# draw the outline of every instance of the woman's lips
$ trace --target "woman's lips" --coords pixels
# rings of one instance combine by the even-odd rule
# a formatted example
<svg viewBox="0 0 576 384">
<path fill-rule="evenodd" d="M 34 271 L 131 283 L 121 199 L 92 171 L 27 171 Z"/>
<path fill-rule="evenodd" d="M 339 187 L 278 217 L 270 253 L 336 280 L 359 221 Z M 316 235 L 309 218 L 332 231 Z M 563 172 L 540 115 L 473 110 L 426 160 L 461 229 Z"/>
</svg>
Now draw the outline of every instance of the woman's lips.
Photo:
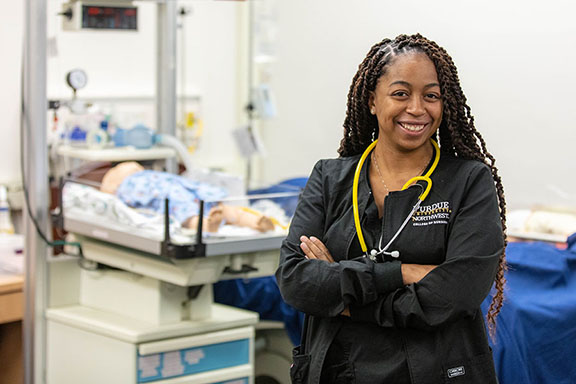
<svg viewBox="0 0 576 384">
<path fill-rule="evenodd" d="M 417 123 L 399 122 L 398 124 L 404 129 L 407 131 L 411 132 L 416 133 L 423 131 L 427 125 L 427 123 Z"/>
</svg>

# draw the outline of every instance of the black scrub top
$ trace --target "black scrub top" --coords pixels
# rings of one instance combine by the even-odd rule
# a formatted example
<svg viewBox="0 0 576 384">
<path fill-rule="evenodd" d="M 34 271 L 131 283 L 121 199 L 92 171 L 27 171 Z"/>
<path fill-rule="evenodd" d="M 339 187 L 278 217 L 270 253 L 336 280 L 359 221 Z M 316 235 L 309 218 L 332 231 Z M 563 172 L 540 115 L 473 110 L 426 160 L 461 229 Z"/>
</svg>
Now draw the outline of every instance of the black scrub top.
<svg viewBox="0 0 576 384">
<path fill-rule="evenodd" d="M 394 329 L 380 327 L 376 325 L 367 323 L 359 327 L 351 321 L 348 317 L 342 316 L 342 324 L 332 343 L 329 348 L 323 365 L 321 377 L 321 384 L 348 383 L 352 382 L 365 383 L 390 383 L 399 384 L 410 383 L 410 376 L 402 338 Z M 383 221 L 378 215 L 378 208 L 371 192 L 365 213 L 366 217 L 362 230 L 369 253 L 372 249 L 378 249 L 378 244 L 383 228 Z M 356 236 L 351 245 L 348 259 L 353 259 L 360 256 L 364 253 Z M 351 347 L 360 340 L 371 340 L 371 347 L 363 348 L 359 346 Z M 392 261 L 391 256 L 378 257 L 380 262 Z M 369 172 L 365 174 L 369 185 L 368 176 Z"/>
</svg>

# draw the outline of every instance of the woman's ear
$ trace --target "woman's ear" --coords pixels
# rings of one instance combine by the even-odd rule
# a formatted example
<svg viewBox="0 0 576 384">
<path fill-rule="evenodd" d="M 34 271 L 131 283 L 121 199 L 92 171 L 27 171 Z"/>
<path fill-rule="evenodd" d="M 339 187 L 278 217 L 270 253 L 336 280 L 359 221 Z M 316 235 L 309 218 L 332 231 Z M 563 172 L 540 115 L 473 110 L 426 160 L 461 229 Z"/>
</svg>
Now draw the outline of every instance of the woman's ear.
<svg viewBox="0 0 576 384">
<path fill-rule="evenodd" d="M 370 92 L 370 94 L 368 102 L 368 107 L 371 114 L 374 115 L 376 114 L 376 109 L 374 101 L 374 93 L 372 92 Z"/>
</svg>

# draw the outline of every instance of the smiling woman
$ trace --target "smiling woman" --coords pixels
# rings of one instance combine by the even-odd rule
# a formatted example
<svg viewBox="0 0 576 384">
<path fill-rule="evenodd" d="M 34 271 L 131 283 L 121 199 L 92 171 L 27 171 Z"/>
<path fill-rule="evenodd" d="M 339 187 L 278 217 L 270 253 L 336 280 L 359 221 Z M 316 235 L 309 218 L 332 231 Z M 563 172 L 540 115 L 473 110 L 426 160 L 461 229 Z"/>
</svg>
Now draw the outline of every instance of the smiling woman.
<svg viewBox="0 0 576 384">
<path fill-rule="evenodd" d="M 431 148 L 427 140 L 438 128 L 442 118 L 442 110 L 443 106 L 439 82 L 433 62 L 424 53 L 412 52 L 397 57 L 389 66 L 385 74 L 379 78 L 375 91 L 371 92 L 369 100 L 370 113 L 376 116 L 378 123 L 378 137 L 382 138 L 376 148 L 376 153 L 381 152 L 381 157 L 394 155 L 398 151 L 404 152 L 418 150 L 423 151 L 424 159 L 429 159 Z M 389 171 L 385 165 L 384 170 Z"/>
<path fill-rule="evenodd" d="M 380 382 L 433 384 L 446 382 L 497 383 L 480 306 L 495 282 L 496 293 L 486 319 L 492 331 L 503 300 L 505 205 L 500 178 L 480 133 L 476 130 L 452 60 L 445 50 L 420 35 L 402 35 L 393 40 L 386 39 L 372 47 L 356 73 L 349 91 L 347 112 L 338 159 L 321 160 L 316 164 L 303 193 L 281 252 L 281 262 L 276 275 L 284 300 L 308 315 L 304 346 L 296 350 L 291 374 L 295 383 L 375 383 Z"/>
</svg>

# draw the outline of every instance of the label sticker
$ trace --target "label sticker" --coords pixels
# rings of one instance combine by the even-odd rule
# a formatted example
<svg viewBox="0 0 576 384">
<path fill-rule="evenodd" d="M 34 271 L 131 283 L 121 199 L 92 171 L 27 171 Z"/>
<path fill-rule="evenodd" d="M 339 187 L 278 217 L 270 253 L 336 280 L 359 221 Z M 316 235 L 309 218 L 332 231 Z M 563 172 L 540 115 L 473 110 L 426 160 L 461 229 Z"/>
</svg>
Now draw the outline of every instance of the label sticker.
<svg viewBox="0 0 576 384">
<path fill-rule="evenodd" d="M 458 366 L 460 367 L 451 368 L 447 370 L 447 371 L 448 378 L 459 377 L 457 376 L 462 376 L 466 373 L 465 372 L 464 366 Z"/>
</svg>

